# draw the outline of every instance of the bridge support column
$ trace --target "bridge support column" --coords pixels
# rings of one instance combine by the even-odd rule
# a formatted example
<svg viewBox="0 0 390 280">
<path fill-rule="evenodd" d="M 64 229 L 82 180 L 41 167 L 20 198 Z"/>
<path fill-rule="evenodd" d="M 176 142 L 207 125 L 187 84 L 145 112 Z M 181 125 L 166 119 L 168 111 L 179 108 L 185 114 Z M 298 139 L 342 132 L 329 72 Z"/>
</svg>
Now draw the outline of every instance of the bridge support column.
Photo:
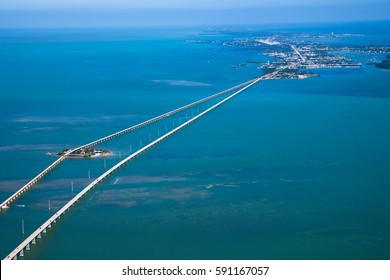
<svg viewBox="0 0 390 280">
<path fill-rule="evenodd" d="M 26 249 L 26 251 L 29 251 L 30 249 L 30 244 L 27 244 Z"/>
<path fill-rule="evenodd" d="M 46 234 L 45 233 L 47 232 L 46 228 L 45 228 L 42 233 Z"/>
<path fill-rule="evenodd" d="M 34 245 L 36 244 L 36 239 L 35 238 L 33 239 L 31 244 Z"/>
<path fill-rule="evenodd" d="M 51 222 L 48 226 L 48 228 L 51 228 L 52 227 Z"/>
<path fill-rule="evenodd" d="M 37 237 L 39 239 L 41 239 L 41 233 L 39 233 Z"/>
<path fill-rule="evenodd" d="M 24 257 L 24 249 L 22 249 L 19 254 L 20 257 Z"/>
</svg>

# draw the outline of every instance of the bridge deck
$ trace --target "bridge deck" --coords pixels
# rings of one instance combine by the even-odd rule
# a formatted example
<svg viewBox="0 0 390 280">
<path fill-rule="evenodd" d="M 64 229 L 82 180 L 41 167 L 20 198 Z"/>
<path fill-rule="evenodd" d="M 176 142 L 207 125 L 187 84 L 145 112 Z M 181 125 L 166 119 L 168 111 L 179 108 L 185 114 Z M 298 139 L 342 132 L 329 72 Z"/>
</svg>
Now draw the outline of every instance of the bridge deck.
<svg viewBox="0 0 390 280">
<path fill-rule="evenodd" d="M 35 244 L 36 239 L 41 237 L 51 226 L 54 223 L 73 205 L 85 195 L 89 191 L 121 167 L 139 155 L 180 130 L 203 116 L 229 100 L 252 86 L 260 81 L 268 78 L 272 76 L 272 73 L 262 77 L 254 79 L 244 84 L 247 84 L 241 89 L 230 95 L 206 110 L 200 113 L 189 120 L 160 137 L 127 157 L 105 172 L 92 182 L 72 199 L 38 228 L 8 255 L 5 260 L 17 259 L 18 255 L 22 256 L 25 249 L 30 250 L 30 245 Z"/>
<path fill-rule="evenodd" d="M 247 85 L 254 81 L 255 79 L 246 82 L 228 89 L 215 94 L 200 100 L 181 107 L 148 120 L 104 137 L 86 144 L 73 149 L 69 151 L 55 161 L 26 184 L 13 194 L 10 197 L 0 204 L 0 211 L 7 208 L 12 203 L 44 177 L 58 165 L 68 157 L 72 152 L 85 148 L 91 147 L 119 136 L 135 130 L 173 115 L 187 109 L 203 103 Z"/>
</svg>

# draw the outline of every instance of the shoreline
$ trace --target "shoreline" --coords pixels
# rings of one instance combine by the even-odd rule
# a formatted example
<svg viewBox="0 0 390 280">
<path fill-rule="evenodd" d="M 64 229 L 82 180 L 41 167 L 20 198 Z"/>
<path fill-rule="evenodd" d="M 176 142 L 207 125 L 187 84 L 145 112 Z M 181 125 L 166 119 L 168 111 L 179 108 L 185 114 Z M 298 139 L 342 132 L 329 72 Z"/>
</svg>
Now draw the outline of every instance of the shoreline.
<svg viewBox="0 0 390 280">
<path fill-rule="evenodd" d="M 113 152 L 106 150 L 99 150 L 91 148 L 85 148 L 74 151 L 68 155 L 66 156 L 69 158 L 75 158 L 79 159 L 88 158 L 92 158 L 101 157 L 110 156 L 114 155 Z M 70 149 L 65 149 L 61 152 L 57 153 L 57 156 L 62 156 L 68 152 L 69 150 Z"/>
<path fill-rule="evenodd" d="M 102 157 L 106 157 L 115 155 L 114 153 L 110 151 L 111 152 L 104 153 L 100 153 L 88 156 L 78 155 L 71 154 L 68 156 L 67 156 L 68 158 L 81 159 L 93 158 Z"/>
</svg>

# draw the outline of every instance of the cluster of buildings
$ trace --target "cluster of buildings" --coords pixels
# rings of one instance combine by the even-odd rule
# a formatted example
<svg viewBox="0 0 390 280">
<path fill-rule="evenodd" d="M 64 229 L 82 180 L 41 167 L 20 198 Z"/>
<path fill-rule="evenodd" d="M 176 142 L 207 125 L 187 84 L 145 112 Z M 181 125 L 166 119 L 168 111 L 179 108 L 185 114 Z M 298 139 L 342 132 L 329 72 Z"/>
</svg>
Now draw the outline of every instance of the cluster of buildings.
<svg viewBox="0 0 390 280">
<path fill-rule="evenodd" d="M 319 75 L 309 71 L 313 69 L 336 68 L 359 68 L 362 66 L 361 62 L 355 61 L 345 56 L 344 53 L 353 53 L 390 54 L 390 46 L 346 46 L 330 45 L 320 42 L 321 39 L 338 38 L 364 36 L 360 34 L 309 34 L 311 33 L 291 34 L 283 33 L 283 34 L 245 38 L 224 41 L 218 42 L 223 45 L 236 48 L 239 50 L 243 48 L 255 50 L 272 58 L 266 62 L 252 62 L 242 63 L 236 67 L 244 66 L 250 64 L 258 64 L 260 69 L 267 73 L 279 70 L 278 74 L 274 78 L 304 79 L 305 78 Z"/>
</svg>

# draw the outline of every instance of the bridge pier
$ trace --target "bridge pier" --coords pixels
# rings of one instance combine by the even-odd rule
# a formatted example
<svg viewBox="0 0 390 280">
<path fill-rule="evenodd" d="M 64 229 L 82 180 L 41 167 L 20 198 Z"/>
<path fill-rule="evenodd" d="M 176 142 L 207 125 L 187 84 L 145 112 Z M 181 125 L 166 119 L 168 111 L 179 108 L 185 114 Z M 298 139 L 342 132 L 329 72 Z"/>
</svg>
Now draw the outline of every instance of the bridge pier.
<svg viewBox="0 0 390 280">
<path fill-rule="evenodd" d="M 95 187 L 99 182 L 103 180 L 112 173 L 130 161 L 165 139 L 176 133 L 182 128 L 187 126 L 212 110 L 240 93 L 259 81 L 259 78 L 246 83 L 247 85 L 233 94 L 219 102 L 200 114 L 194 117 L 194 111 L 191 112 L 192 118 L 161 137 L 148 144 L 133 154 L 130 155 L 115 165 L 92 182 L 78 194 L 74 197 L 64 206 L 24 241 L 13 251 L 5 259 L 17 259 L 18 256 L 23 257 L 24 255 L 24 250 L 29 250 L 32 245 L 36 244 L 37 240 L 42 238 L 42 234 L 46 233 L 48 228 L 50 228 L 52 223 L 56 223 L 61 216 L 66 211 L 87 193 Z M 194 106 L 195 102 L 171 112 L 175 113 L 188 108 Z M 92 146 L 98 142 L 93 142 L 81 147 Z M 145 123 L 133 127 L 138 128 L 145 125 Z M 61 160 L 65 159 L 70 153 L 62 157 Z M 190 117 L 190 113 L 186 114 L 186 119 Z M 37 177 L 39 178 L 43 177 L 45 173 L 41 175 Z M 20 192 L 16 195 L 20 196 L 22 192 Z M 168 130 L 168 126 L 166 123 L 166 130 Z M 35 178 L 33 182 L 38 182 Z M 207 101 L 204 98 L 202 102 Z M 22 247 L 22 251 L 18 249 Z M 153 119 L 154 122 L 157 119 Z M 104 138 L 105 141 L 108 138 Z M 140 144 L 142 145 L 142 140 Z"/>
</svg>

